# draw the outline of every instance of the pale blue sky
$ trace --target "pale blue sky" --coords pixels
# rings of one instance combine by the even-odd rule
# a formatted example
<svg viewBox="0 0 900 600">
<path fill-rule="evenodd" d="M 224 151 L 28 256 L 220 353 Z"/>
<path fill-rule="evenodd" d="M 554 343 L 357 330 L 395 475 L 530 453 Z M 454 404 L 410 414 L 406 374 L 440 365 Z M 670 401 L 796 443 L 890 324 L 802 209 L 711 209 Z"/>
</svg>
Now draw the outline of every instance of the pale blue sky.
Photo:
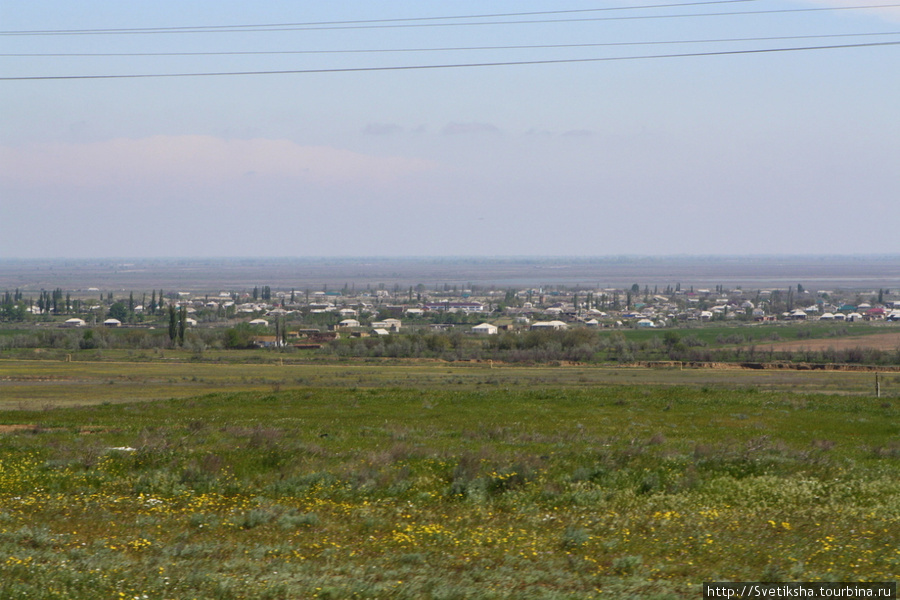
<svg viewBox="0 0 900 600">
<path fill-rule="evenodd" d="M 900 179 L 900 45 L 674 58 L 443 69 L 209 77 L 0 81 L 0 257 L 184 256 L 749 254 L 804 253 L 900 253 L 897 219 Z M 796 39 L 686 44 L 409 52 L 188 56 L 0 57 L 0 77 L 182 73 L 325 69 L 619 57 L 900 41 L 900 7 L 886 0 L 750 0 L 688 7 L 644 8 L 472 21 L 536 20 L 540 23 L 216 33 L 0 36 L 0 54 L 145 53 L 384 50 L 712 40 L 785 36 Z M 0 2 L 2 32 L 383 20 L 677 4 L 671 0 L 432 2 L 35 2 Z M 893 8 L 614 20 L 609 17 L 776 11 L 878 4 Z M 560 18 L 604 20 L 547 23 Z"/>
</svg>

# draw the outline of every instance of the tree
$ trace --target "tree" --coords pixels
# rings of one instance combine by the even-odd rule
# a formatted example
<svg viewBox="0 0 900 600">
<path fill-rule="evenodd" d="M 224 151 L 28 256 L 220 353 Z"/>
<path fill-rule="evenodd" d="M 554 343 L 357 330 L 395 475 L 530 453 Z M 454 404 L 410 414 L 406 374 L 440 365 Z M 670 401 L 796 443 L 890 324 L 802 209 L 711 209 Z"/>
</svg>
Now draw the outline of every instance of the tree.
<svg viewBox="0 0 900 600">
<path fill-rule="evenodd" d="M 178 332 L 178 317 L 175 306 L 170 304 L 168 308 L 169 323 L 168 324 L 168 333 L 170 340 L 174 343 L 176 340 Z"/>
<path fill-rule="evenodd" d="M 678 345 L 680 341 L 680 337 L 678 333 L 670 330 L 665 332 L 663 336 L 663 342 L 666 347 L 670 351 Z"/>
<path fill-rule="evenodd" d="M 108 312 L 107 317 L 108 318 L 116 319 L 120 321 L 125 321 L 128 317 L 128 309 L 125 304 L 125 303 L 121 301 L 116 301 L 110 308 Z"/>
<path fill-rule="evenodd" d="M 179 313 L 177 335 L 179 345 L 184 346 L 185 331 L 186 327 L 187 312 L 187 308 L 185 306 L 181 306 Z"/>
</svg>

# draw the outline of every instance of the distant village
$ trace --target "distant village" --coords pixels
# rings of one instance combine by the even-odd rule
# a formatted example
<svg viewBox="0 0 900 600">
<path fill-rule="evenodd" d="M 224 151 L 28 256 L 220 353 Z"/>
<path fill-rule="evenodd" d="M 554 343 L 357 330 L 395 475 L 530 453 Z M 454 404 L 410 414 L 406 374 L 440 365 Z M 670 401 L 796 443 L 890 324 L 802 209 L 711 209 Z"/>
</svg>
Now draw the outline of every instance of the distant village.
<svg viewBox="0 0 900 600">
<path fill-rule="evenodd" d="M 42 291 L 37 299 L 25 298 L 23 292 L 5 292 L 1 314 L 5 320 L 48 320 L 62 327 L 145 327 L 167 311 L 178 311 L 188 327 L 233 325 L 239 322 L 262 329 L 279 328 L 275 336 L 257 336 L 261 345 L 294 338 L 333 339 L 340 336 L 386 336 L 406 328 L 441 330 L 461 328 L 474 334 L 490 335 L 509 330 L 561 330 L 573 327 L 598 328 L 666 328 L 706 322 L 818 321 L 823 322 L 900 321 L 900 296 L 884 289 L 865 291 L 805 290 L 801 283 L 791 288 L 755 290 L 670 286 L 663 290 L 635 284 L 629 288 L 578 290 L 560 288 L 494 289 L 445 287 L 441 289 L 427 289 L 422 284 L 405 290 L 395 289 L 275 291 L 266 286 L 240 292 L 222 291 L 215 295 L 155 290 L 137 297 L 130 291 L 126 298 L 94 288 L 74 292 Z"/>
</svg>

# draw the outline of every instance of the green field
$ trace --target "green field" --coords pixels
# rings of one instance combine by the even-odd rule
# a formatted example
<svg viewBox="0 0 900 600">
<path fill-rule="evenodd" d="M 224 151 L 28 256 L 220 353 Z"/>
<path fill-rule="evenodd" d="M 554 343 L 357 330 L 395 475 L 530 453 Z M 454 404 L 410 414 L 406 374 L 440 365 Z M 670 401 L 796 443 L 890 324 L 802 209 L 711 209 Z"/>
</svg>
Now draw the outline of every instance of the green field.
<svg viewBox="0 0 900 600">
<path fill-rule="evenodd" d="M 726 370 L 569 365 L 553 366 L 544 365 L 532 366 L 495 365 L 489 362 L 411 362 L 378 360 L 335 362 L 290 362 L 293 358 L 279 359 L 278 353 L 254 352 L 245 355 L 266 357 L 269 361 L 249 364 L 230 362 L 191 362 L 186 352 L 179 357 L 142 361 L 66 362 L 62 360 L 0 360 L 0 409 L 42 409 L 55 407 L 170 399 L 214 392 L 252 391 L 270 392 L 299 387 L 411 387 L 417 389 L 463 389 L 536 387 L 574 389 L 610 385 L 652 385 L 712 389 L 739 389 L 867 395 L 874 393 L 875 374 L 868 372 L 836 371 L 767 371 L 736 369 Z M 900 373 L 890 371 L 880 376 L 883 397 L 900 397 Z"/>
<path fill-rule="evenodd" d="M 883 398 L 873 398 L 872 373 L 729 371 L 568 367 L 493 367 L 488 364 L 225 364 L 178 362 L 95 363 L 28 360 L 0 362 L 0 590 L 0 598 L 258 599 L 297 598 L 697 598 L 702 581 L 886 581 L 900 577 L 900 433 L 897 374 L 887 375 Z"/>
</svg>

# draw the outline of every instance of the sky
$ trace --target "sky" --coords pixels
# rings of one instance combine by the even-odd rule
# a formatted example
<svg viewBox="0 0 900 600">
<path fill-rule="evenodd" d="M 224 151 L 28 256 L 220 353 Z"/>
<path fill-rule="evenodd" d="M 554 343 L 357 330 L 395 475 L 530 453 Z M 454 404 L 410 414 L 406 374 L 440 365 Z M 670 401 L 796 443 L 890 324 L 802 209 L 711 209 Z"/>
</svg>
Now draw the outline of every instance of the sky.
<svg viewBox="0 0 900 600">
<path fill-rule="evenodd" d="M 900 254 L 900 4 L 884 0 L 752 0 L 707 2 L 667 0 L 508 0 L 437 2 L 303 1 L 131 2 L 35 0 L 0 3 L 0 258 L 105 257 L 758 255 L 763 254 Z M 185 77 L 95 77 L 100 75 L 189 75 Z"/>
</svg>

